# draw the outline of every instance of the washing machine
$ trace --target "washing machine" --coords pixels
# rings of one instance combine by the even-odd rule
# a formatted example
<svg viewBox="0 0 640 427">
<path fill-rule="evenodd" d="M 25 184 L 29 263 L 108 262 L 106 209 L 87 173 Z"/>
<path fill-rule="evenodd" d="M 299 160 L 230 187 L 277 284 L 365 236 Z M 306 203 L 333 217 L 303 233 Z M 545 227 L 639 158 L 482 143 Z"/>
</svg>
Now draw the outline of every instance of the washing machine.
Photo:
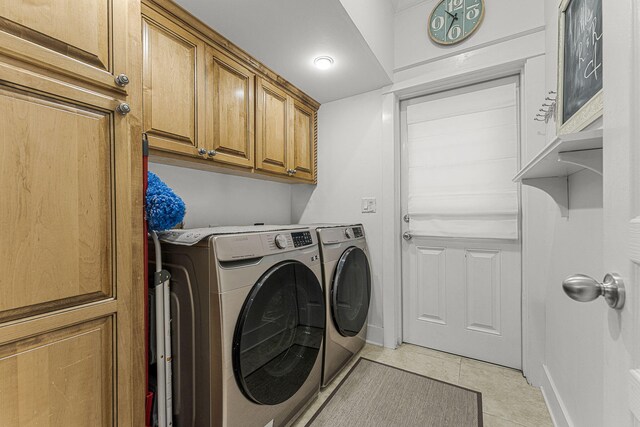
<svg viewBox="0 0 640 427">
<path fill-rule="evenodd" d="M 319 392 L 322 372 L 322 345 L 324 337 L 326 314 L 317 236 L 314 230 L 297 227 L 285 229 L 269 227 L 214 228 L 171 232 L 161 235 L 163 266 L 171 275 L 172 348 L 173 352 L 173 398 L 174 426 L 240 426 L 244 427 L 285 426 L 293 422 Z"/>
<path fill-rule="evenodd" d="M 331 224 L 316 224 L 311 227 L 316 229 L 319 241 L 323 276 L 323 284 L 327 317 L 323 353 L 323 363 L 322 386 L 327 386 L 362 348 L 365 344 L 367 329 L 367 320 L 371 296 L 371 273 L 365 233 L 362 224 L 349 225 Z"/>
</svg>

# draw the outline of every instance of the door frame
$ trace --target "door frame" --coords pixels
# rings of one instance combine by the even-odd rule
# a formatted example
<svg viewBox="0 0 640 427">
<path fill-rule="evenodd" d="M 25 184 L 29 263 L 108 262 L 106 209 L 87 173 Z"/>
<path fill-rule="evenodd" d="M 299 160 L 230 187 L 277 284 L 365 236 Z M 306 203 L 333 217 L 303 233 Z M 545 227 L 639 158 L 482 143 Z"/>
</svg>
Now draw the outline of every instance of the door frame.
<svg viewBox="0 0 640 427">
<path fill-rule="evenodd" d="M 527 120 L 525 106 L 528 98 L 544 97 L 544 93 L 525 92 L 526 84 L 525 68 L 528 61 L 545 55 L 545 34 L 543 28 L 525 40 L 512 40 L 478 48 L 478 52 L 483 51 L 484 55 L 455 54 L 426 64 L 429 68 L 424 68 L 421 64 L 415 67 L 423 72 L 384 89 L 382 96 L 382 180 L 383 184 L 381 210 L 384 226 L 382 232 L 383 261 L 382 270 L 382 282 L 389 285 L 383 286 L 383 346 L 396 349 L 402 342 L 402 276 L 401 243 L 402 207 L 400 197 L 401 188 L 400 173 L 401 143 L 400 102 L 407 99 L 481 82 L 516 75 L 520 78 L 520 117 Z M 523 273 L 522 290 L 522 365 L 525 376 L 529 376 L 528 372 L 537 377 L 535 356 L 531 352 L 527 284 Z M 526 126 L 521 126 L 520 133 L 521 146 L 524 139 Z M 524 243 L 526 231 L 523 227 L 521 238 Z M 527 247 L 523 245 L 521 257 L 525 254 Z M 434 63 L 443 63 L 442 67 L 434 67 Z M 429 71 L 435 68 L 440 70 Z"/>
<path fill-rule="evenodd" d="M 514 82 L 516 86 L 517 135 L 518 135 L 516 152 L 517 170 L 520 170 L 522 161 L 522 148 L 523 132 L 522 119 L 523 115 L 522 108 L 522 77 L 523 72 L 500 77 L 494 78 L 443 90 L 438 90 L 417 96 L 403 99 L 399 101 L 400 120 L 400 160 L 399 164 L 400 170 L 399 174 L 400 198 L 401 232 L 405 231 L 407 226 L 404 222 L 405 209 L 407 204 L 407 189 L 405 185 L 407 181 L 407 170 L 404 166 L 404 162 L 407 156 L 407 132 L 406 107 L 411 105 L 429 101 L 426 97 L 436 99 L 465 94 L 478 90 L 496 87 Z M 520 342 L 521 364 L 524 352 L 524 329 L 523 324 L 524 298 L 523 261 L 522 257 L 523 249 L 522 202 L 522 185 L 518 182 L 517 187 L 518 211 L 518 238 L 517 242 L 520 252 L 520 285 L 521 289 L 520 308 L 521 325 L 520 330 Z M 408 249 L 400 239 L 400 268 L 401 280 L 400 288 L 401 308 L 400 329 L 401 333 L 399 338 L 401 342 L 405 339 L 403 335 L 405 308 L 403 304 L 404 298 L 404 288 L 405 282 L 408 278 L 404 268 L 407 261 Z M 489 241 L 499 243 L 506 239 L 445 237 L 433 236 L 433 239 L 459 242 L 464 241 L 480 242 Z M 506 240 L 511 244 L 511 240 Z"/>
</svg>

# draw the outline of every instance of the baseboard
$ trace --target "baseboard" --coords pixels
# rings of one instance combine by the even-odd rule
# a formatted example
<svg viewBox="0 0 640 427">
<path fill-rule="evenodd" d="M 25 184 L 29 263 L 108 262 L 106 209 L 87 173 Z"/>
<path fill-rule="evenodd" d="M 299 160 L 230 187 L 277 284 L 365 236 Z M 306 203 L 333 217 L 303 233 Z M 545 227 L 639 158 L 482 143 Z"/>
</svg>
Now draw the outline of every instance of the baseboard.
<svg viewBox="0 0 640 427">
<path fill-rule="evenodd" d="M 379 326 L 369 324 L 367 327 L 367 331 L 366 342 L 370 344 L 378 345 L 379 346 L 383 346 L 384 340 L 384 329 Z"/>
<path fill-rule="evenodd" d="M 559 427 L 574 427 L 565 405 L 556 387 L 552 377 L 546 365 L 542 364 L 543 371 L 543 375 L 541 388 L 543 396 L 550 413 L 554 426 Z"/>
</svg>

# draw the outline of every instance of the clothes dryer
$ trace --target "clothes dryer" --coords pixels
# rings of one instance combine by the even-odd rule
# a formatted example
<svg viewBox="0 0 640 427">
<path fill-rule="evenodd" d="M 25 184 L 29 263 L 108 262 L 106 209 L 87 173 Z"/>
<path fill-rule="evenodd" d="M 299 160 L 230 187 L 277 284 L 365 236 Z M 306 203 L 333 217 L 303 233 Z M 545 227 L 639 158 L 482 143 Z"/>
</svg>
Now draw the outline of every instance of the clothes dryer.
<svg viewBox="0 0 640 427">
<path fill-rule="evenodd" d="M 317 224 L 312 227 L 316 228 L 319 241 L 323 276 L 323 284 L 327 317 L 323 353 L 323 371 L 322 386 L 327 386 L 341 371 L 350 360 L 361 350 L 365 343 L 367 330 L 367 320 L 371 296 L 371 272 L 364 228 L 361 224 L 351 225 Z"/>
</svg>

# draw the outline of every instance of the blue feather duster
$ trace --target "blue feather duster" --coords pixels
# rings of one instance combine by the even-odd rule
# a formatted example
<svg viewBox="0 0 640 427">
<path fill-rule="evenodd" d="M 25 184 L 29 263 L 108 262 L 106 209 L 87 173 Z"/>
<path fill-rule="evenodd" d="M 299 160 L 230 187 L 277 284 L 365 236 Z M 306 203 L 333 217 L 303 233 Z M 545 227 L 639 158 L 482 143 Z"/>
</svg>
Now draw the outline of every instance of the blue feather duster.
<svg viewBox="0 0 640 427">
<path fill-rule="evenodd" d="M 151 172 L 148 172 L 148 186 L 146 194 L 146 204 L 145 208 L 148 225 L 149 230 L 157 231 L 161 231 L 173 228 L 178 224 L 183 221 L 185 213 L 185 205 L 182 199 L 173 192 L 158 176 Z"/>
</svg>

